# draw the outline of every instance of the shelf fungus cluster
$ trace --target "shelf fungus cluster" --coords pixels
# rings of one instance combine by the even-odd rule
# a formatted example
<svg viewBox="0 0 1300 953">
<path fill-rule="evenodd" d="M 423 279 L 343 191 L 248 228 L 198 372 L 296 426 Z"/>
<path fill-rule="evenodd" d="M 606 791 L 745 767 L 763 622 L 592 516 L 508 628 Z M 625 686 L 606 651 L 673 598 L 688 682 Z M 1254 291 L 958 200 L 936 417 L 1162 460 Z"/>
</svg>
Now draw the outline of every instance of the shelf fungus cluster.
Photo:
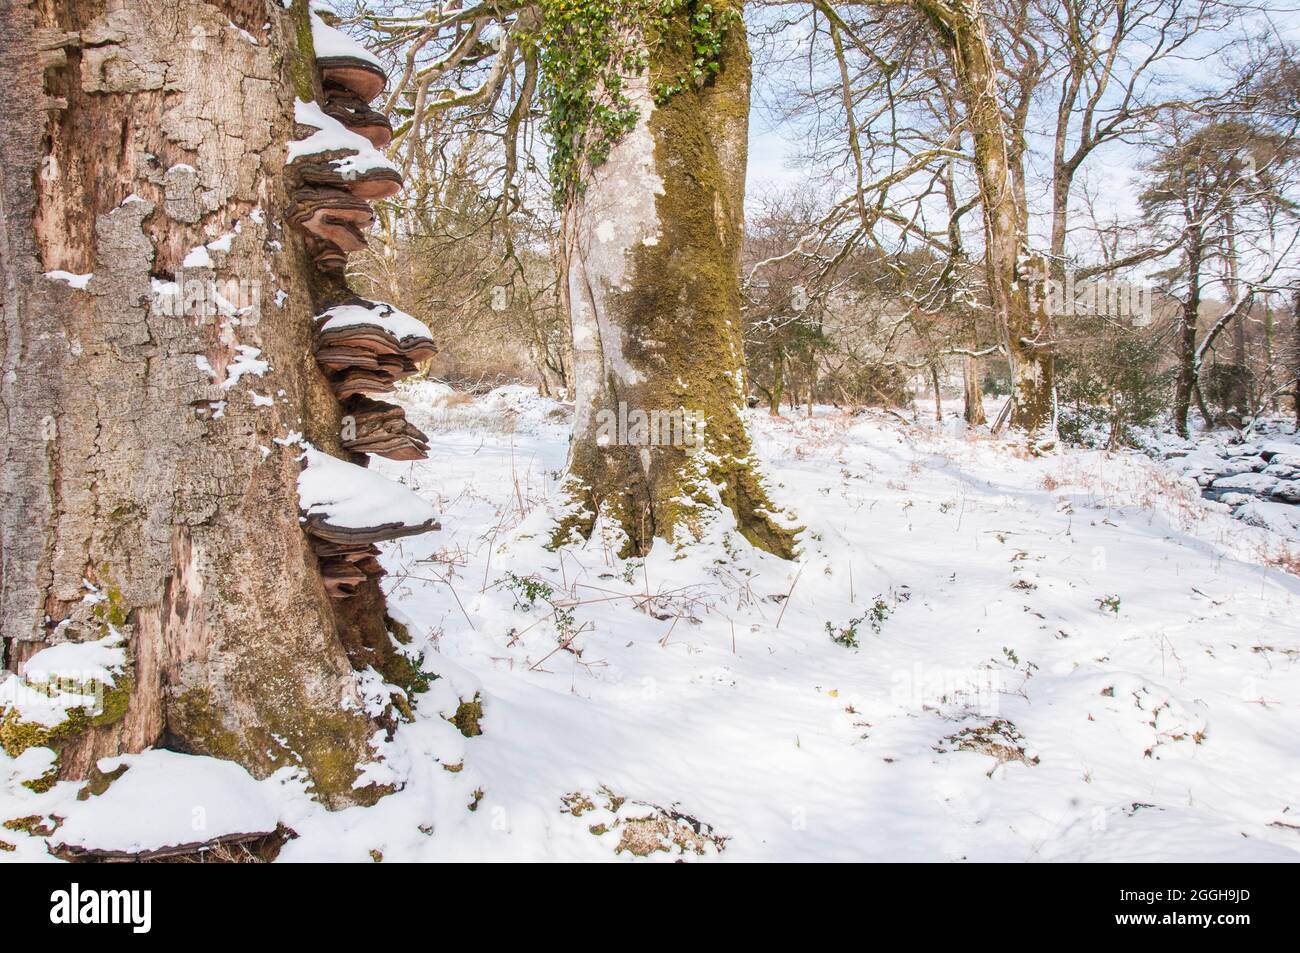
<svg viewBox="0 0 1300 953">
<path fill-rule="evenodd" d="M 348 254 L 366 247 L 365 231 L 375 219 L 371 203 L 393 197 L 403 187 L 400 171 L 379 151 L 393 138 L 388 119 L 369 105 L 385 86 L 385 71 L 371 53 L 320 18 L 323 5 L 317 0 L 310 15 L 323 103 L 297 101 L 294 122 L 309 132 L 288 146 L 291 200 L 286 219 L 304 234 L 309 255 L 322 275 L 317 303 L 330 302 L 315 318 L 314 354 L 342 408 L 341 444 L 363 464 L 367 453 L 398 460 L 424 459 L 428 449 L 427 437 L 407 420 L 402 408 L 375 398 L 414 373 L 437 352 L 425 325 L 388 304 L 366 300 L 349 292 L 344 281 Z M 319 560 L 326 589 L 335 599 L 353 596 L 364 582 L 383 576 L 377 543 L 440 528 L 430 505 L 409 490 L 357 464 L 308 448 L 298 486 L 304 529 Z"/>
<path fill-rule="evenodd" d="M 397 382 L 416 373 L 419 364 L 431 358 L 436 351 L 427 329 L 421 322 L 387 304 L 357 299 L 347 304 L 328 309 L 316 318 L 315 356 L 344 407 L 343 445 L 353 452 L 372 453 L 398 460 L 424 459 L 428 438 L 406 420 L 401 408 L 370 396 L 390 390 Z"/>
<path fill-rule="evenodd" d="M 439 529 L 438 516 L 429 503 L 409 489 L 367 469 L 310 448 L 306 452 L 306 465 L 298 480 L 298 492 L 304 528 L 321 563 L 321 572 L 328 593 L 337 599 L 353 595 L 364 581 L 384 574 L 377 559 L 376 543 Z"/>
</svg>

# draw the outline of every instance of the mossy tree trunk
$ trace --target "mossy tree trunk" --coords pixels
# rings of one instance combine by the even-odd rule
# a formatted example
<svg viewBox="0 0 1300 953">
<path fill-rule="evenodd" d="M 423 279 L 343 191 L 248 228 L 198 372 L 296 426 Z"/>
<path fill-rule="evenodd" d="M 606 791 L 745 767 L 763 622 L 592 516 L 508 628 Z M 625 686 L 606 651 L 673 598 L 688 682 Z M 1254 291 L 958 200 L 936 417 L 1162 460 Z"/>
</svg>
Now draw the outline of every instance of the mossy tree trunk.
<svg viewBox="0 0 1300 953">
<path fill-rule="evenodd" d="M 1031 447 L 1043 449 L 1055 444 L 1054 361 L 1051 326 L 1040 281 L 1048 277 L 1046 260 L 1029 254 L 1024 193 L 1015 184 L 1024 178 L 1012 164 L 1024 161 L 1009 150 L 1007 125 L 1001 113 L 996 66 L 991 55 L 980 0 L 911 0 L 928 17 L 951 62 L 971 137 L 985 225 L 987 280 L 1011 369 L 1011 426 L 1027 436 Z"/>
<path fill-rule="evenodd" d="M 289 764 L 305 766 L 323 800 L 333 805 L 374 798 L 376 789 L 351 789 L 376 726 L 362 713 L 345 644 L 350 622 L 337 618 L 298 522 L 296 432 L 337 454 L 337 407 L 310 355 L 311 306 L 305 253 L 297 237 L 281 227 L 285 142 L 293 136 L 294 67 L 299 63 L 294 15 L 277 0 L 44 0 L 1 0 L 4 162 L 0 204 L 0 268 L 3 272 L 0 524 L 0 603 L 5 667 L 13 671 L 48 644 L 124 635 L 130 659 L 125 708 L 57 741 L 64 777 L 84 776 L 98 758 L 157 744 L 238 761 L 260 776 Z M 202 289 L 198 305 L 176 314 L 158 289 L 182 274 Z M 229 240 L 181 265 L 192 250 L 225 234 Z M 46 277 L 55 271 L 92 276 L 85 284 Z M 211 295 L 210 280 L 239 311 L 233 314 Z"/>
<path fill-rule="evenodd" d="M 623 75 L 623 90 L 640 113 L 634 128 L 619 139 L 604 163 L 586 171 L 585 181 L 565 209 L 564 234 L 567 306 L 572 327 L 576 410 L 567 482 L 577 510 L 561 524 L 561 539 L 574 530 L 589 535 L 598 514 L 625 532 L 624 553 L 645 554 L 655 538 L 681 543 L 701 534 L 724 510 L 733 514 L 738 530 L 755 545 L 786 557 L 793 554 L 793 527 L 772 511 L 741 414 L 746 399 L 738 279 L 742 237 L 751 61 L 737 0 L 713 6 L 738 14 L 722 41 L 717 70 L 705 83 L 692 83 L 666 97 L 653 95 L 657 84 L 689 67 L 691 9 L 686 4 L 657 25 L 652 36 L 641 38 L 649 69 Z M 657 445 L 602 436 L 602 423 L 618 416 L 621 404 L 625 413 L 694 413 L 704 421 L 701 446 Z"/>
</svg>

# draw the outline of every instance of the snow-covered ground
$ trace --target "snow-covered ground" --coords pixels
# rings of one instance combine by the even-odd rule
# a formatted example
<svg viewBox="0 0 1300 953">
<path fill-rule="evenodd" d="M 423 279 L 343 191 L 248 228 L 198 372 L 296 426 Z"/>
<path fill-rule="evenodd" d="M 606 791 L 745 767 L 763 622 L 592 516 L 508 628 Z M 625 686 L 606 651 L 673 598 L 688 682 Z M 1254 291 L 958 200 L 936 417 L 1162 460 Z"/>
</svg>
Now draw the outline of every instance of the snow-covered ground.
<svg viewBox="0 0 1300 953">
<path fill-rule="evenodd" d="M 1276 566 L 1300 554 L 1294 539 L 1232 518 L 1226 506 L 1202 500 L 1195 482 L 1140 454 L 1072 451 L 1030 460 L 995 439 L 874 414 L 750 419 L 774 496 L 805 524 L 802 558 L 791 564 L 755 551 L 726 528 L 682 555 L 661 544 L 646 560 L 619 561 L 600 539 L 556 553 L 545 550 L 549 500 L 566 455 L 568 412 L 522 388 L 504 388 L 470 403 L 423 383 L 404 392 L 410 418 L 432 438 L 429 461 L 377 466 L 433 503 L 444 530 L 385 547 L 389 601 L 435 679 L 386 751 L 385 771 L 405 786 L 373 807 L 326 813 L 287 772 L 262 782 L 158 751 L 125 759 L 141 781 L 80 802 L 68 782 L 37 795 L 18 782 L 43 770 L 39 756 L 0 760 L 0 817 L 58 814 L 80 845 L 194 841 L 192 817 L 203 806 L 207 837 L 277 818 L 298 832 L 280 860 L 639 859 L 828 860 L 1300 860 L 1300 579 Z M 124 822 L 161 795 L 177 809 L 158 816 L 175 834 Z M 478 695 L 483 733 L 467 738 L 446 717 Z M 42 837 L 0 830 L 15 849 L 0 858 L 44 858 Z M 208 797 L 193 778 L 212 780 Z"/>
</svg>

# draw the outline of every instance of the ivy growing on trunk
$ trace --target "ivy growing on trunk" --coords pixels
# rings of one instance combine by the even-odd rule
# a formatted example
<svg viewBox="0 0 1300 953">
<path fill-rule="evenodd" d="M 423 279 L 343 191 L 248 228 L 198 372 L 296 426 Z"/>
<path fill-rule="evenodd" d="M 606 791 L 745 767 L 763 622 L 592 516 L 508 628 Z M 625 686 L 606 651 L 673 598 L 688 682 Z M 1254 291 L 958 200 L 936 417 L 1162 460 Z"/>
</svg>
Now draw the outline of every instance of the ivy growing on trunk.
<svg viewBox="0 0 1300 953">
<path fill-rule="evenodd" d="M 541 96 L 545 111 L 544 130 L 552 142 L 550 176 L 555 204 L 561 207 L 582 188 L 582 168 L 601 166 L 618 140 L 636 126 L 638 111 L 624 90 L 627 77 L 639 76 L 648 68 L 649 52 L 667 44 L 689 44 L 687 60 L 688 66 L 669 75 L 652 77 L 655 105 L 693 86 L 701 86 L 719 71 L 723 44 L 728 29 L 740 21 L 740 12 L 733 8 L 718 10 L 710 3 L 693 0 L 633 0 L 628 4 L 609 0 L 543 0 L 541 35 Z M 690 26 L 688 37 L 669 39 L 668 23 L 685 12 Z"/>
</svg>

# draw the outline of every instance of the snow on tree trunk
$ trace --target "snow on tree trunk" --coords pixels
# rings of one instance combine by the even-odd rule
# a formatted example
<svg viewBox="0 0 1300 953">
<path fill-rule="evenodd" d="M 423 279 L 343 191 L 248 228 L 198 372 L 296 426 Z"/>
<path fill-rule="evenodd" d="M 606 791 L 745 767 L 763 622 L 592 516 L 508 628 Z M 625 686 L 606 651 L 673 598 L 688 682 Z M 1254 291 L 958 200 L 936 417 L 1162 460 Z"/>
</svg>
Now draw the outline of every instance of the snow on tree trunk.
<svg viewBox="0 0 1300 953">
<path fill-rule="evenodd" d="M 157 745 L 236 760 L 261 776 L 283 765 L 304 765 L 326 804 L 374 799 L 377 788 L 352 789 L 376 726 L 361 710 L 341 627 L 300 524 L 296 485 L 301 467 L 296 435 L 338 454 L 338 405 L 312 359 L 308 259 L 300 239 L 283 228 L 285 143 L 293 133 L 299 21 L 277 1 L 67 0 L 38 4 L 4 0 L 1 77 L 10 98 L 2 117 L 6 159 L 0 201 L 0 252 L 4 280 L 0 436 L 4 454 L 0 499 L 0 594 L 5 668 L 14 671 L 43 646 L 124 635 L 130 663 L 100 713 L 43 733 L 6 712 L 0 737 L 9 749 L 45 742 L 59 749 L 64 777 L 84 776 L 98 758 Z"/>
<path fill-rule="evenodd" d="M 662 26 L 663 36 L 646 49 L 649 69 L 623 77 L 624 91 L 639 113 L 635 127 L 621 138 L 566 208 L 563 227 L 567 306 L 572 328 L 576 414 L 566 484 L 577 510 L 561 524 L 561 540 L 573 529 L 588 536 L 598 515 L 626 533 L 624 553 L 644 554 L 656 538 L 682 543 L 700 535 L 724 509 L 734 514 L 738 530 L 754 544 L 784 557 L 793 554 L 793 524 L 772 510 L 740 411 L 746 402 L 738 278 L 742 234 L 750 75 L 749 53 L 743 27 L 727 29 L 714 77 L 703 85 L 690 84 L 655 103 L 654 82 L 681 69 L 679 40 L 690 35 L 687 11 L 674 12 Z"/>
</svg>

